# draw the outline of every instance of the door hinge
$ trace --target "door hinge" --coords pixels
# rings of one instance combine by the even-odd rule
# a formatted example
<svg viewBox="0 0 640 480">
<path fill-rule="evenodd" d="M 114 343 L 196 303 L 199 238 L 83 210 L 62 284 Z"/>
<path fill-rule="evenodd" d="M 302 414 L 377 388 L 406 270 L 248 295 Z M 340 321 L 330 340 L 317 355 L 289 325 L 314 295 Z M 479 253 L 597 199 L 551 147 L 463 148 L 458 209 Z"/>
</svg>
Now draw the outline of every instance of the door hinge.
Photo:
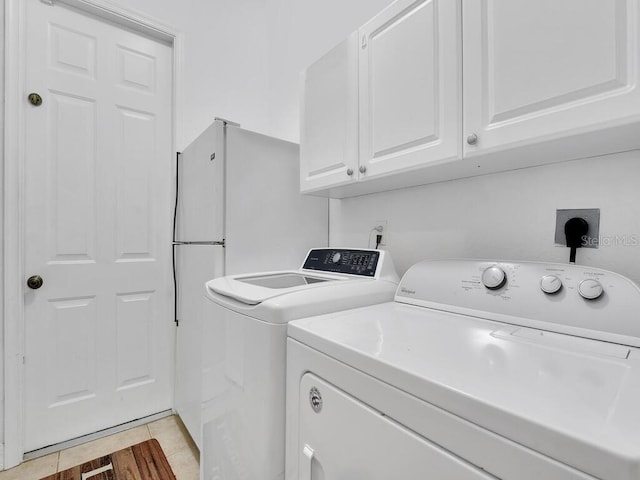
<svg viewBox="0 0 640 480">
<path fill-rule="evenodd" d="M 49 6 L 54 6 L 54 0 L 39 0 L 43 3 Z"/>
</svg>

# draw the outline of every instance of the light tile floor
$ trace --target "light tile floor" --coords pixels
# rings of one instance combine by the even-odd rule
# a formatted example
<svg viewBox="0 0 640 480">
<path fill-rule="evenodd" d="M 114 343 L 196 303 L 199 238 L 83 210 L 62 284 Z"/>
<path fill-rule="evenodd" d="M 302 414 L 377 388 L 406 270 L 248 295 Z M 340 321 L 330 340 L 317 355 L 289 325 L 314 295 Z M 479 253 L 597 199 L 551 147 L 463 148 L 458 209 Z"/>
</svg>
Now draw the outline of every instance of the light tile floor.
<svg viewBox="0 0 640 480">
<path fill-rule="evenodd" d="M 154 422 L 54 453 L 25 462 L 19 466 L 6 471 L 0 472 L 0 480 L 36 480 L 71 467 L 155 437 L 158 440 L 178 480 L 199 480 L 199 452 L 182 423 L 177 416 L 169 416 Z"/>
</svg>

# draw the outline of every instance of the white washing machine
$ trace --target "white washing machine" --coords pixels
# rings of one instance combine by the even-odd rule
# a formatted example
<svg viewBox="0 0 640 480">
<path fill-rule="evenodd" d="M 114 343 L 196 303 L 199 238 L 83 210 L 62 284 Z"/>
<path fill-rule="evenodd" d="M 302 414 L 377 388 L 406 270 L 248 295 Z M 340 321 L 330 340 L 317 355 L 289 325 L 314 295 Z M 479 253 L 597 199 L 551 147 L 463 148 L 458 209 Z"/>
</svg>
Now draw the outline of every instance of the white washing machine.
<svg viewBox="0 0 640 480">
<path fill-rule="evenodd" d="M 208 480 L 279 480 L 284 479 L 286 330 L 289 320 L 389 301 L 393 299 L 399 279 L 387 252 L 381 250 L 324 248 L 311 250 L 299 270 L 236 275 L 218 278 L 207 282 L 207 312 L 204 321 L 203 348 L 204 364 L 203 445 L 201 453 L 201 478 Z"/>
<path fill-rule="evenodd" d="M 515 480 L 640 480 L 640 289 L 628 279 L 611 272 L 576 265 L 455 260 L 427 261 L 414 265 L 402 278 L 394 302 L 298 320 L 289 324 L 287 371 L 287 480 L 330 479 L 371 480 L 434 478 L 440 480 L 492 479 Z"/>
</svg>

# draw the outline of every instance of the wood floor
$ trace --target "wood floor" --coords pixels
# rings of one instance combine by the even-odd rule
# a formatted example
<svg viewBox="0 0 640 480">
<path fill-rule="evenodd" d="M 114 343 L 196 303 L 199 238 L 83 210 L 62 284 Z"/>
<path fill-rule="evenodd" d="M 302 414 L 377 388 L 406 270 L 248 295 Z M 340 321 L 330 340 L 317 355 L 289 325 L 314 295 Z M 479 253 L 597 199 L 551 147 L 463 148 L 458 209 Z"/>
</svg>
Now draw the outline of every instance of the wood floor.
<svg viewBox="0 0 640 480">
<path fill-rule="evenodd" d="M 175 480 L 175 477 L 159 443 L 155 438 L 115 452 L 110 454 L 43 478 L 42 480 L 82 480 L 91 478 L 91 480 Z"/>
</svg>

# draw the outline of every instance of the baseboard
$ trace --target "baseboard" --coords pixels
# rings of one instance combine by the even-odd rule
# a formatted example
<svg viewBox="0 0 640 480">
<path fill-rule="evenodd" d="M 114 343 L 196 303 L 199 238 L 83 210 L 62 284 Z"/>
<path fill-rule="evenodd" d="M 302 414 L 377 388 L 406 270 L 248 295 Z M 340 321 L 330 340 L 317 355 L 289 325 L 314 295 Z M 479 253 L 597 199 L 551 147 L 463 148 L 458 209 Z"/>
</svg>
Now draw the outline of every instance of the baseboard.
<svg viewBox="0 0 640 480">
<path fill-rule="evenodd" d="M 168 416 L 172 415 L 172 410 L 167 410 L 113 427 L 72 439 L 67 441 L 52 445 L 36 450 L 25 452 L 22 461 L 26 461 L 56 452 L 98 439 L 152 422 Z"/>
</svg>

